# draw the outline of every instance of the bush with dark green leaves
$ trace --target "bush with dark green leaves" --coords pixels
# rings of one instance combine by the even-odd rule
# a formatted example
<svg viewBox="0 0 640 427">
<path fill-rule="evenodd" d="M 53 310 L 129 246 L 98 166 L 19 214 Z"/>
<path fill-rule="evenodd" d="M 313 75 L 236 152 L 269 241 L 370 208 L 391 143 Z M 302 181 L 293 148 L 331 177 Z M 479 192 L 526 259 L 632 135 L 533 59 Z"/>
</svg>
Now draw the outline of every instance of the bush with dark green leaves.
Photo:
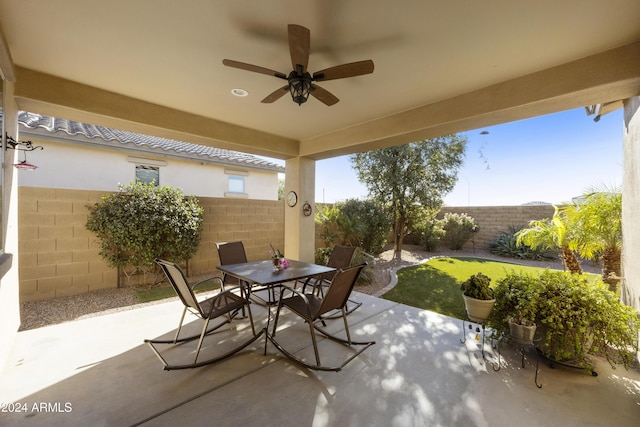
<svg viewBox="0 0 640 427">
<path fill-rule="evenodd" d="M 635 309 L 622 303 L 616 293 L 609 290 L 607 285 L 599 278 L 591 278 L 587 275 L 578 275 L 559 271 L 545 270 L 541 275 L 532 275 L 511 273 L 497 282 L 495 289 L 496 302 L 492 310 L 488 325 L 497 332 L 507 333 L 509 318 L 520 316 L 536 323 L 539 330 L 543 332 L 538 347 L 544 355 L 558 361 L 570 360 L 589 368 L 587 354 L 603 355 L 613 367 L 620 364 L 627 368 L 633 364 L 638 350 L 638 333 L 639 329 L 638 314 Z"/>
<path fill-rule="evenodd" d="M 118 192 L 105 195 L 100 202 L 88 207 L 90 211 L 86 228 L 95 233 L 100 242 L 100 255 L 112 266 L 120 269 L 129 277 L 133 272 L 154 269 L 154 258 L 161 258 L 177 262 L 185 262 L 195 254 L 200 243 L 200 229 L 203 219 L 203 210 L 195 196 L 185 197 L 180 190 L 165 186 L 157 187 L 152 184 L 132 183 L 128 185 L 121 185 Z"/>
<path fill-rule="evenodd" d="M 505 257 L 520 259 L 543 260 L 548 260 L 557 259 L 558 255 L 557 251 L 540 248 L 533 248 L 523 243 L 517 241 L 516 233 L 523 229 L 523 226 L 517 226 L 511 225 L 507 232 L 502 232 L 498 238 L 490 244 L 490 251 L 494 254 Z"/>
<path fill-rule="evenodd" d="M 392 222 L 388 214 L 383 207 L 371 200 L 348 199 L 344 202 L 337 205 L 341 213 L 346 217 L 357 221 L 361 224 L 362 232 L 359 245 L 365 252 L 376 254 L 382 252 L 383 248 L 387 241 Z"/>
<path fill-rule="evenodd" d="M 411 229 L 413 237 L 421 247 L 428 251 L 435 251 L 437 250 L 441 240 L 445 235 L 444 220 L 436 217 L 439 211 L 440 210 L 434 209 L 424 208 L 417 213 L 417 217 L 413 220 Z"/>
</svg>

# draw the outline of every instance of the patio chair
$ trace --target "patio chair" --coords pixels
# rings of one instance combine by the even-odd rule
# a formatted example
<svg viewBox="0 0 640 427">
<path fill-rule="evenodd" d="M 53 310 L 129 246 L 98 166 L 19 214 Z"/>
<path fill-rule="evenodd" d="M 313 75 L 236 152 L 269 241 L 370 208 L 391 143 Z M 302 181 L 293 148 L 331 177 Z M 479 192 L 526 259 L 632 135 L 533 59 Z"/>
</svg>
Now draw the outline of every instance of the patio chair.
<svg viewBox="0 0 640 427">
<path fill-rule="evenodd" d="M 327 264 L 330 267 L 338 269 L 343 269 L 350 266 L 356 250 L 354 246 L 335 245 Z M 323 295 L 325 290 L 329 285 L 336 272 L 325 273 L 313 283 L 314 291 L 319 295 Z M 351 313 L 362 305 L 362 303 L 350 299 L 351 307 L 346 307 L 347 315 Z M 328 316 L 329 319 L 339 317 L 339 315 Z M 305 289 L 303 286 L 303 293 Z"/>
<path fill-rule="evenodd" d="M 369 347 L 376 341 L 358 342 L 352 340 L 347 320 L 346 304 L 358 277 L 367 263 L 338 270 L 333 277 L 329 286 L 322 296 L 302 292 L 293 288 L 285 287 L 290 293 L 281 292 L 273 327 L 273 333 L 267 335 L 270 341 L 285 355 L 296 362 L 310 369 L 328 371 L 339 371 L 347 364 Z M 276 339 L 277 328 L 280 312 L 285 307 L 308 323 L 315 356 L 315 364 L 308 363 L 285 349 Z M 337 366 L 329 366 L 321 364 L 316 336 L 316 331 L 320 332 L 323 336 L 337 342 L 350 347 L 355 346 L 363 346 L 357 350 L 341 364 Z M 330 334 L 315 324 L 324 320 L 323 315 L 334 310 L 340 310 L 346 335 L 346 339 Z"/>
<path fill-rule="evenodd" d="M 165 370 L 171 370 L 195 368 L 218 362 L 242 350 L 261 336 L 264 330 L 256 334 L 249 302 L 241 286 L 240 296 L 222 288 L 222 279 L 215 277 L 201 281 L 191 286 L 187 282 L 184 272 L 177 264 L 156 258 L 155 262 L 162 268 L 170 283 L 184 305 L 184 309 L 175 336 L 173 340 L 147 339 L 145 341 L 162 362 Z M 251 337 L 233 348 L 212 358 L 202 361 L 197 361 L 204 338 L 224 325 L 231 322 L 239 310 L 246 307 L 252 331 Z M 179 365 L 169 364 L 156 348 L 156 344 L 171 344 L 175 345 L 194 340 L 199 338 L 193 362 Z M 200 334 L 180 338 L 180 334 L 187 310 L 203 320 L 204 324 Z M 209 280 L 220 281 L 221 291 L 215 295 L 199 302 L 194 293 L 195 287 Z M 210 320 L 224 317 L 224 320 L 209 329 Z"/>
<path fill-rule="evenodd" d="M 231 242 L 216 242 L 216 246 L 221 265 L 238 264 L 248 262 L 244 246 L 242 241 L 235 241 Z M 247 288 L 251 290 L 250 297 L 259 304 L 266 305 L 273 304 L 275 301 L 275 296 L 273 287 L 269 288 L 269 289 L 262 287 L 258 288 L 250 286 Z M 223 274 L 224 289 L 230 286 L 236 288 L 242 284 L 248 285 L 250 284 L 242 283 L 235 277 Z M 259 296 L 257 292 L 265 290 L 266 289 L 270 292 L 266 299 Z"/>
</svg>

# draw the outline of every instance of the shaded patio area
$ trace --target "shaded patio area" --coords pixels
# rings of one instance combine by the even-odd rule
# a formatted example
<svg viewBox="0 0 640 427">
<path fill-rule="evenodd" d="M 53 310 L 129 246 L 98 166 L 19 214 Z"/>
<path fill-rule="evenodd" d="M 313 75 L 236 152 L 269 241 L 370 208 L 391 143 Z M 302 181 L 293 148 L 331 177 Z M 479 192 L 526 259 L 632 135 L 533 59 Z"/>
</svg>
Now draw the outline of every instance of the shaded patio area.
<svg viewBox="0 0 640 427">
<path fill-rule="evenodd" d="M 365 304 L 349 317 L 352 333 L 357 337 L 374 338 L 378 342 L 337 373 L 308 371 L 282 357 L 270 343 L 264 356 L 262 350 L 265 341 L 259 340 L 246 351 L 215 365 L 192 370 L 166 372 L 142 339 L 174 333 L 182 307 L 177 300 L 18 333 L 8 366 L 0 380 L 0 402 L 20 403 L 21 412 L 0 412 L 0 425 L 59 426 L 196 425 L 409 426 L 439 425 L 482 426 L 494 425 L 633 426 L 640 420 L 640 372 L 621 369 L 612 370 L 605 360 L 594 359 L 597 378 L 579 370 L 562 367 L 551 369 L 545 361 L 540 361 L 539 390 L 534 383 L 535 352 L 528 350 L 526 368 L 520 368 L 520 355 L 507 345 L 503 348 L 502 370 L 495 372 L 496 355 L 488 344 L 484 361 L 473 329 L 462 345 L 462 321 L 360 293 L 353 296 Z M 278 334 L 284 345 L 309 356 L 313 353 L 307 328 L 291 315 L 282 317 Z M 228 342 L 248 332 L 246 320 L 237 321 L 205 342 Z M 327 339 L 320 344 L 321 355 L 329 361 L 347 356 L 344 349 Z M 166 352 L 169 357 L 190 357 L 189 343 Z M 253 304 L 257 327 L 266 323 L 266 309 Z M 342 320 L 333 320 L 329 328 L 342 328 Z M 188 326 L 201 327 L 195 321 Z"/>
</svg>

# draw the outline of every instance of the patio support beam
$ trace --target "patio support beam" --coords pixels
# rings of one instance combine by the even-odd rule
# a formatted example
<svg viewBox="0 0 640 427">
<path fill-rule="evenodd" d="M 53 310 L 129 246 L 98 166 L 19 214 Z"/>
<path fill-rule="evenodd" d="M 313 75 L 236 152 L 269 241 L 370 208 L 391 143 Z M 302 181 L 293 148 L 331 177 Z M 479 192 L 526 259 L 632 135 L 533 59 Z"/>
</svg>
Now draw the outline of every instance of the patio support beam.
<svg viewBox="0 0 640 427">
<path fill-rule="evenodd" d="M 615 49 L 517 78 L 434 103 L 323 135 L 301 141 L 300 154 L 317 160 L 335 156 L 388 147 L 428 138 L 494 125 L 591 105 L 626 99 L 640 94 L 640 41 Z"/>
<path fill-rule="evenodd" d="M 21 110 L 103 126 L 208 146 L 245 152 L 282 159 L 298 155 L 298 141 L 245 127 L 151 103 L 123 95 L 20 67 L 16 67 L 17 79 L 15 93 L 16 102 Z"/>
<path fill-rule="evenodd" d="M 284 253 L 286 257 L 307 262 L 314 262 L 315 254 L 315 161 L 305 158 L 298 157 L 286 160 L 285 167 L 285 197 L 291 191 L 295 191 L 298 198 L 297 204 L 292 208 L 285 204 L 284 227 L 285 238 Z M 309 203 L 312 209 L 311 214 L 307 216 L 303 213 L 305 203 Z"/>
</svg>

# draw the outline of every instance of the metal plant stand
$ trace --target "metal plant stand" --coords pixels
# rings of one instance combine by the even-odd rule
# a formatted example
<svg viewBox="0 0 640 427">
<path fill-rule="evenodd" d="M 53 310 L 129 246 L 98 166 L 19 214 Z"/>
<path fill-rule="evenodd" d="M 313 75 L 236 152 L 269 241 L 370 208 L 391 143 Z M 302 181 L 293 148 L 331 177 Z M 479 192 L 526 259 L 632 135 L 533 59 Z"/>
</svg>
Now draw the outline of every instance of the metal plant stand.
<svg viewBox="0 0 640 427">
<path fill-rule="evenodd" d="M 536 357 L 536 361 L 535 374 L 534 381 L 537 388 L 542 388 L 542 385 L 538 383 L 539 361 L 539 352 L 536 347 L 536 343 L 540 339 L 534 339 L 529 341 L 523 340 L 515 340 L 510 337 L 506 336 L 502 336 L 498 341 L 498 361 L 497 370 L 494 365 L 494 371 L 499 371 L 501 367 L 501 344 L 503 339 L 509 340 L 515 344 L 519 346 L 520 351 L 521 355 L 521 367 L 525 369 L 525 347 L 533 347 L 535 351 Z"/>
<path fill-rule="evenodd" d="M 462 337 L 460 341 L 462 344 L 466 343 L 466 332 L 467 326 L 472 331 L 475 324 L 476 340 L 480 340 L 480 332 L 481 334 L 481 338 L 482 342 L 481 351 L 483 359 L 485 359 L 485 353 L 484 348 L 486 332 L 486 326 L 484 322 L 480 323 L 472 321 L 466 316 L 463 320 Z"/>
</svg>

